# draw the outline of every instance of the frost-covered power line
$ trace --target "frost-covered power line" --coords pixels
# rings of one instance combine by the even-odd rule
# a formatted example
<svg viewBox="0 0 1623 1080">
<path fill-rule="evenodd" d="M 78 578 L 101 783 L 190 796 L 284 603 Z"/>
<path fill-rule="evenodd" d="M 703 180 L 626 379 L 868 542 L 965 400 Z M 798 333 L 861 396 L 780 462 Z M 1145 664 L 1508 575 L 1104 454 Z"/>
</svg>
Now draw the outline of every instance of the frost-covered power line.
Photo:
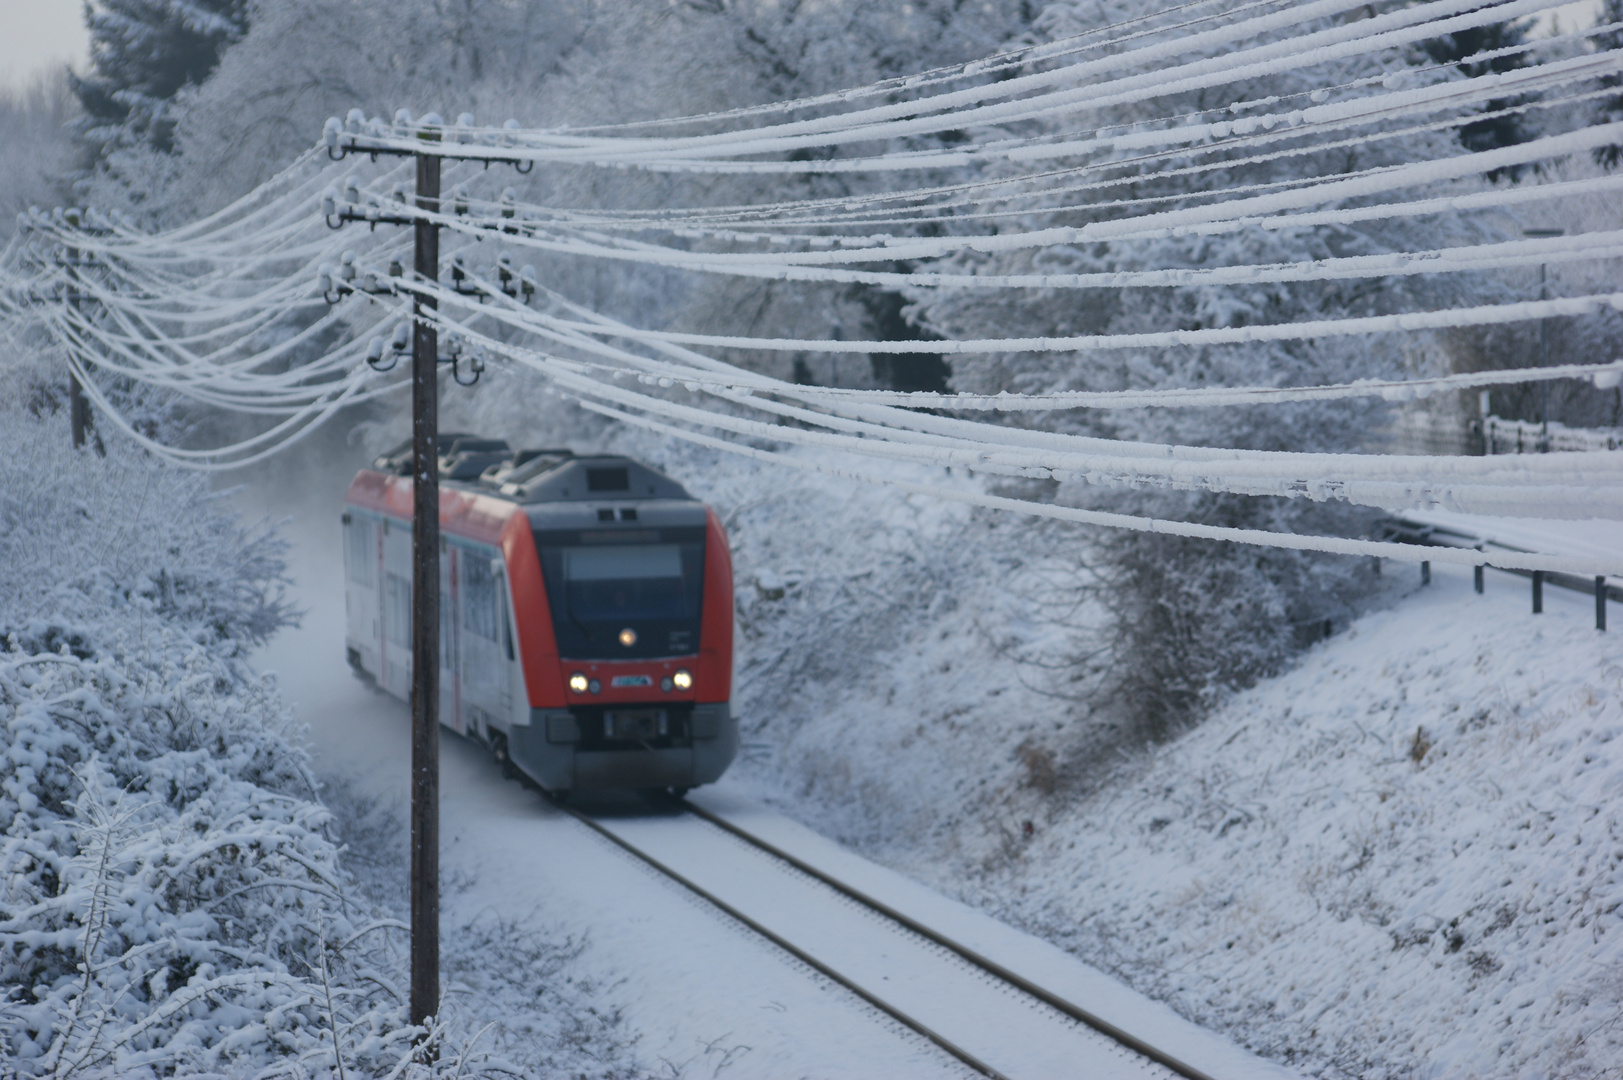
<svg viewBox="0 0 1623 1080">
<path fill-rule="evenodd" d="M 113 421 L 166 457 L 195 466 L 226 467 L 259 459 L 353 404 L 400 388 L 379 362 L 407 330 L 414 298 L 432 298 L 463 343 L 536 371 L 588 407 L 756 454 L 759 438 L 878 462 L 959 466 L 972 472 L 1409 507 L 1438 504 L 1511 514 L 1623 516 L 1623 485 L 1609 460 L 1476 461 L 1340 455 L 1273 455 L 1036 433 L 919 409 L 1001 412 L 1081 408 L 1225 408 L 1421 394 L 1563 377 L 1617 378 L 1611 357 L 1546 369 L 1321 384 L 937 396 L 791 385 L 727 364 L 697 348 L 796 353 L 1059 354 L 1282 342 L 1516 323 L 1623 307 L 1623 292 L 1143 331 L 894 341 L 687 332 L 615 321 L 549 293 L 538 311 L 504 298 L 536 280 L 500 262 L 487 273 L 456 258 L 448 288 L 409 275 L 398 236 L 329 232 L 334 221 L 427 223 L 469 247 L 492 240 L 509 249 L 711 275 L 958 292 L 1169 289 L 1437 277 L 1623 258 L 1623 233 L 1611 229 L 1551 238 L 1461 237 L 1446 246 L 1106 271 L 1008 272 L 975 262 L 1101 244 L 1150 245 L 1184 237 L 1254 237 L 1509 210 L 1618 189 L 1617 175 L 1484 187 L 1481 173 L 1546 165 L 1623 143 L 1623 124 L 1595 124 L 1471 154 L 1458 138 L 1485 118 L 1555 115 L 1602 96 L 1623 68 L 1623 54 L 1590 50 L 1593 30 L 1263 97 L 1237 90 L 1231 105 L 1190 111 L 1178 97 L 1380 56 L 1551 8 L 1552 0 L 1435 0 L 1352 20 L 1350 0 L 1287 6 L 1262 1 L 1217 13 L 1196 2 L 1084 36 L 836 94 L 656 122 L 574 129 L 536 129 L 365 117 L 329 121 L 319 145 L 244 199 L 182 228 L 152 235 L 108 219 L 87 233 L 58 216 L 34 214 L 4 256 L 0 313 L 45 329 Z M 366 167 L 361 157 L 408 153 L 559 169 L 625 169 L 760 176 L 823 173 L 919 178 L 842 195 L 647 208 L 555 206 L 476 193 L 477 172 L 424 206 L 406 195 L 407 166 Z M 232 445 L 208 450 L 163 446 L 124 420 L 98 377 L 126 380 L 272 420 L 269 429 Z M 1395 149 L 1353 171 L 1323 168 L 1326 155 L 1381 144 Z M 1295 172 L 1233 186 L 1210 181 L 1251 165 Z M 967 128 L 984 134 L 961 146 L 918 145 Z M 680 384 L 695 394 L 689 404 L 657 391 Z M 1194 190 L 1138 190 L 1174 181 Z"/>
</svg>

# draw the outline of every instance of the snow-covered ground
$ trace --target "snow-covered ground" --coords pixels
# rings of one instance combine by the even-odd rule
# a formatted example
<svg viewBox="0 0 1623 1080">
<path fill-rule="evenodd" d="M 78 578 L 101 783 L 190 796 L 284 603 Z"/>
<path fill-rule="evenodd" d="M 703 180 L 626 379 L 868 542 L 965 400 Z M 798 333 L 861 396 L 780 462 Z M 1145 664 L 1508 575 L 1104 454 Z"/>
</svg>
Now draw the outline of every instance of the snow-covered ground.
<svg viewBox="0 0 1623 1080">
<path fill-rule="evenodd" d="M 1486 596 L 1474 596 L 1469 571 L 1434 567 L 1432 587 L 1420 590 L 1414 568 L 1387 568 L 1410 581 L 1411 595 L 1309 651 L 1293 671 L 1234 697 L 1194 732 L 1119 760 L 1105 780 L 1049 794 L 1040 768 L 1011 781 L 1009 763 L 1030 759 L 988 696 L 965 701 L 959 724 L 1001 727 L 1005 743 L 983 771 L 968 765 L 987 740 L 958 740 L 968 751 L 953 768 L 943 718 L 912 706 L 918 725 L 877 701 L 826 712 L 814 743 L 851 754 L 886 753 L 899 788 L 945 770 L 976 797 L 972 804 L 944 802 L 934 827 L 860 824 L 871 782 L 854 784 L 856 808 L 818 783 L 783 785 L 775 779 L 805 766 L 745 762 L 764 797 L 895 867 L 1059 943 L 1199 1021 L 1230 1033 L 1258 1051 L 1322 1076 L 1612 1076 L 1623 1063 L 1623 980 L 1618 979 L 1618 907 L 1623 901 L 1623 823 L 1616 805 L 1623 765 L 1611 743 L 1623 730 L 1623 649 L 1593 628 L 1592 598 L 1547 588 L 1544 615 L 1531 616 L 1526 580 L 1490 573 Z M 893 677 L 900 699 L 926 661 L 902 656 Z"/>
</svg>

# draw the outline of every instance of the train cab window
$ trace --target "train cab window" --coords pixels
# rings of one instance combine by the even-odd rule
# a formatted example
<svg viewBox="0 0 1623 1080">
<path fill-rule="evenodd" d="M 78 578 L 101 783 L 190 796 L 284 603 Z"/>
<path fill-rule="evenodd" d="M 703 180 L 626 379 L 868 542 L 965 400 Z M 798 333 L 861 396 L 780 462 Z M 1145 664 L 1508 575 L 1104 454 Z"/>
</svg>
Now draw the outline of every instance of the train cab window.
<svg viewBox="0 0 1623 1080">
<path fill-rule="evenodd" d="M 563 572 L 569 615 L 577 621 L 594 622 L 655 619 L 670 620 L 693 618 L 697 613 L 698 590 L 687 583 L 680 544 L 653 544 L 594 548 L 584 547 L 563 550 Z"/>
<path fill-rule="evenodd" d="M 568 659 L 636 659 L 690 655 L 698 651 L 705 573 L 705 535 L 703 525 L 670 528 L 536 531 L 535 536 L 559 656 Z"/>
<path fill-rule="evenodd" d="M 373 587 L 375 578 L 375 564 L 377 559 L 372 522 L 355 516 L 346 527 L 350 578 L 353 582 L 366 587 Z"/>
</svg>

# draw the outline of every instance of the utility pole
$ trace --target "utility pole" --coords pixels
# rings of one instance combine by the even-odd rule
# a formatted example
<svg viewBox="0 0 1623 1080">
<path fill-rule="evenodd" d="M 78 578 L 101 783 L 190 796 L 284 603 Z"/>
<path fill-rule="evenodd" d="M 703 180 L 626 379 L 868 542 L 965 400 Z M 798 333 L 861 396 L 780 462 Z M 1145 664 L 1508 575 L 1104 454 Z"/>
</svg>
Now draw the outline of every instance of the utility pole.
<svg viewBox="0 0 1623 1080">
<path fill-rule="evenodd" d="M 459 385 L 473 385 L 482 369 L 482 360 L 470 362 L 471 380 L 461 376 L 462 358 L 453 342 L 452 356 L 440 356 L 437 330 L 432 318 L 438 300 L 414 290 L 412 333 L 412 445 L 413 525 L 411 710 L 412 714 L 410 913 L 411 952 L 410 1021 L 426 1028 L 439 1011 L 439 766 L 440 542 L 437 411 L 438 368 L 449 363 Z M 396 117 L 396 126 L 414 127 L 417 140 L 442 144 L 432 152 L 379 144 L 380 137 L 363 132 L 364 117 L 353 109 L 347 123 L 330 118 L 323 134 L 330 159 L 341 160 L 351 152 L 414 157 L 416 170 L 415 208 L 440 213 L 442 159 L 511 163 L 524 174 L 534 166 L 519 159 L 444 152 L 445 124 L 437 114 L 429 114 L 414 126 L 404 109 Z M 328 226 L 339 229 L 346 221 L 413 226 L 414 234 L 413 276 L 417 285 L 438 283 L 439 225 L 422 218 L 349 204 L 340 209 L 335 191 L 323 196 L 323 210 Z M 360 289 L 324 270 L 323 285 L 329 304 Z M 524 281 L 516 282 L 504 268 L 502 292 L 528 300 L 534 289 L 528 267 Z M 380 338 L 367 361 L 380 371 L 393 367 L 393 359 L 384 364 Z M 427 1036 L 420 1053 L 430 1060 L 437 1058 L 438 1046 Z M 472 123 L 471 116 L 459 119 L 459 132 Z M 373 291 L 393 292 L 393 285 Z"/>
<path fill-rule="evenodd" d="M 1548 452 L 1550 445 L 1548 426 L 1549 418 L 1550 379 L 1540 380 L 1541 412 L 1541 425 L 1538 452 Z M 1540 367 L 1548 367 L 1548 317 L 1541 317 L 1539 325 Z M 1565 235 L 1563 229 L 1536 228 L 1523 230 L 1523 236 L 1530 238 L 1551 238 Z M 1540 262 L 1540 300 L 1547 300 L 1547 264 Z"/>
<path fill-rule="evenodd" d="M 423 315 L 437 306 L 434 299 L 418 293 L 414 300 L 413 363 L 412 367 L 413 487 L 412 772 L 410 925 L 411 929 L 411 1021 L 418 1024 L 439 1013 L 439 812 L 439 515 L 437 413 L 438 344 L 436 327 Z M 438 226 L 422 219 L 414 222 L 414 270 L 419 282 L 438 282 Z M 442 162 L 437 154 L 416 154 L 416 207 L 438 213 Z M 419 137 L 438 139 L 438 132 L 430 128 Z"/>
</svg>

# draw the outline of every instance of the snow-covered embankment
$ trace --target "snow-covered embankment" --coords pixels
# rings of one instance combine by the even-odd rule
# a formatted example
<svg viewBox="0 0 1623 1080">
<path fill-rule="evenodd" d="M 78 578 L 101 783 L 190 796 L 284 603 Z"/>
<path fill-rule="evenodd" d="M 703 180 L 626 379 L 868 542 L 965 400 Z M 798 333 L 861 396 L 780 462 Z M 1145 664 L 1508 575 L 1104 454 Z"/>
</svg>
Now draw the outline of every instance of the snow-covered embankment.
<svg viewBox="0 0 1623 1080">
<path fill-rule="evenodd" d="M 161 465 L 113 438 L 107 456 L 70 451 L 65 410 L 42 421 L 19 410 L 0 410 L 0 867 L 0 1073 L 87 1077 L 180 1074 L 310 1076 L 389 1074 L 411 1057 L 414 1033 L 404 1013 L 405 938 L 396 905 L 377 903 L 349 872 L 339 823 L 324 806 L 305 751 L 275 683 L 247 664 L 248 650 L 288 623 L 281 542 L 269 528 L 244 530 L 204 478 Z M 621 1075 L 619 1039 L 597 1022 L 589 1045 L 582 1039 L 582 994 L 552 1003 L 550 1024 L 504 1039 L 502 1029 L 475 1040 L 484 1003 L 462 989 L 448 1000 L 445 1061 L 432 1069 L 486 1075 L 509 1050 L 534 1074 Z M 521 933 L 501 942 L 528 955 L 535 943 Z"/>
</svg>

